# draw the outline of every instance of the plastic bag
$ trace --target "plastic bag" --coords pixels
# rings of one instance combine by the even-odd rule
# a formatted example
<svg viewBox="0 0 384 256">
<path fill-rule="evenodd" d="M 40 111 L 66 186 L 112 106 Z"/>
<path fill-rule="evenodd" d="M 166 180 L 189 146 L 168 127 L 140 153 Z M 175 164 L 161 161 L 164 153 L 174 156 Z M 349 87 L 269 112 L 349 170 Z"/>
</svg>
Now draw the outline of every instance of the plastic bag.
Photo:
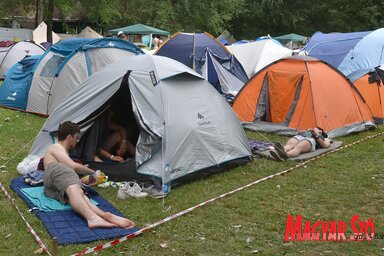
<svg viewBox="0 0 384 256">
<path fill-rule="evenodd" d="M 40 160 L 40 157 L 38 156 L 33 155 L 29 155 L 21 162 L 17 165 L 17 170 L 19 174 L 24 175 L 37 169 L 37 166 Z"/>
</svg>

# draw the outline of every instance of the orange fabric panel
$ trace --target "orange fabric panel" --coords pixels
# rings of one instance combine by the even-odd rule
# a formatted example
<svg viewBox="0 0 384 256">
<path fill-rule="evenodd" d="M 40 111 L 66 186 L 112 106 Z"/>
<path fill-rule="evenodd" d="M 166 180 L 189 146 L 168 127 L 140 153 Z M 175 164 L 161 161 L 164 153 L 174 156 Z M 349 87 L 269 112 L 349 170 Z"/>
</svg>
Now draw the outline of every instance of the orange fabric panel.
<svg viewBox="0 0 384 256">
<path fill-rule="evenodd" d="M 307 74 L 305 74 L 303 78 L 303 82 L 301 91 L 297 105 L 295 111 L 289 124 L 289 127 L 299 130 L 304 130 L 315 127 L 315 121 L 313 104 L 312 97 L 311 85 Z"/>
<path fill-rule="evenodd" d="M 384 89 L 383 85 L 379 86 L 376 82 L 370 84 L 368 80 L 369 76 L 370 75 L 365 75 L 354 82 L 355 85 L 367 103 L 374 117 L 383 118 L 384 118 L 384 103 L 383 101 Z"/>
<path fill-rule="evenodd" d="M 244 86 L 237 96 L 235 101 L 232 106 L 238 117 L 242 122 L 253 122 L 255 117 L 257 103 L 260 92 L 266 72 L 262 72 L 258 75 L 253 77 Z"/>
<path fill-rule="evenodd" d="M 297 72 L 272 70 L 268 72 L 268 87 L 270 108 L 269 110 L 270 112 L 271 122 L 278 123 L 285 121 L 287 115 L 293 102 L 298 85 L 300 81 L 304 74 L 300 72 L 298 74 Z"/>
<path fill-rule="evenodd" d="M 351 86 L 344 76 L 321 62 L 307 62 L 308 70 L 310 75 L 311 85 L 313 96 L 313 101 L 316 123 L 316 125 L 321 127 L 327 131 L 349 125 L 359 122 L 372 120 L 369 110 L 367 106 Z"/>
</svg>

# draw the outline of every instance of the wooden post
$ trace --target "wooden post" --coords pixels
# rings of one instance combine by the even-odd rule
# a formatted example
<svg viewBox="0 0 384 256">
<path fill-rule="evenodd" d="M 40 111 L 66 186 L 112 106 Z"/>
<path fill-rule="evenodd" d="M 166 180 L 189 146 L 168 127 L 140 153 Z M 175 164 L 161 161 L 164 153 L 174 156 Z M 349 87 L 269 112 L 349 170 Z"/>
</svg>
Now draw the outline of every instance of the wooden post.
<svg viewBox="0 0 384 256">
<path fill-rule="evenodd" d="M 58 246 L 57 239 L 58 238 L 54 237 L 52 239 L 52 256 L 57 256 L 58 254 Z"/>
</svg>

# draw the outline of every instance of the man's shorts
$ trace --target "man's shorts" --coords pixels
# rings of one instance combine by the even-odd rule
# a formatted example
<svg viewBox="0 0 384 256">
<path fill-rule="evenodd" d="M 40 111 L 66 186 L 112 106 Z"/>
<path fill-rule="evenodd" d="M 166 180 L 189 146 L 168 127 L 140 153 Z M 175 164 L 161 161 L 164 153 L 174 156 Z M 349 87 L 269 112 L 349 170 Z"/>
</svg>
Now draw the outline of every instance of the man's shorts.
<svg viewBox="0 0 384 256">
<path fill-rule="evenodd" d="M 74 170 L 64 163 L 52 162 L 45 168 L 44 181 L 44 192 L 46 196 L 57 200 L 64 204 L 68 203 L 68 198 L 65 192 L 69 185 L 78 184 L 81 186 L 81 182 L 78 175 Z"/>
<path fill-rule="evenodd" d="M 310 142 L 311 144 L 311 151 L 315 151 L 316 149 L 316 142 L 314 138 L 310 137 L 310 138 L 299 135 L 295 135 L 293 138 L 297 139 L 300 142 L 304 140 L 306 140 Z"/>
</svg>

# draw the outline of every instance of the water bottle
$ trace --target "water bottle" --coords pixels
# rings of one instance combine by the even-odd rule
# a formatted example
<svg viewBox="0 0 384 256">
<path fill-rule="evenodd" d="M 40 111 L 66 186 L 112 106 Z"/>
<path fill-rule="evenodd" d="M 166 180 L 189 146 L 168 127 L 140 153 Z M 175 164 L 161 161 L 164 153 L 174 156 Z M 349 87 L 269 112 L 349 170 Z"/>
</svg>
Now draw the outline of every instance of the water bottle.
<svg viewBox="0 0 384 256">
<path fill-rule="evenodd" d="M 162 188 L 162 192 L 166 194 L 170 193 L 171 187 L 171 169 L 168 163 L 167 165 L 166 163 L 165 168 L 163 173 Z"/>
</svg>

